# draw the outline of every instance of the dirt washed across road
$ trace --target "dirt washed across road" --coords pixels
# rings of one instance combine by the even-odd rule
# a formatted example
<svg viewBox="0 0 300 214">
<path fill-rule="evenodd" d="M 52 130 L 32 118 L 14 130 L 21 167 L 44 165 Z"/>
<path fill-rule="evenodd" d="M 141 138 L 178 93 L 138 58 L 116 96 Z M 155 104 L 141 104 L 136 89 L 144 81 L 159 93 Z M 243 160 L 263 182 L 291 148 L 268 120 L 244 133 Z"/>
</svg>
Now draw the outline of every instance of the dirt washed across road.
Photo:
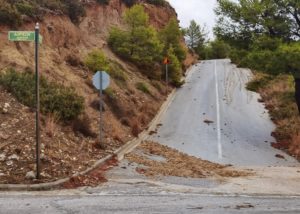
<svg viewBox="0 0 300 214">
<path fill-rule="evenodd" d="M 298 162 L 293 158 L 276 149 L 272 148 L 270 144 L 276 140 L 270 136 L 275 127 L 269 117 L 268 111 L 264 107 L 263 103 L 257 102 L 260 97 L 257 93 L 246 90 L 246 83 L 251 79 L 252 75 L 251 70 L 238 68 L 227 60 L 213 60 L 209 61 L 204 61 L 194 66 L 189 73 L 186 80 L 186 84 L 178 91 L 172 103 L 161 121 L 162 125 L 150 139 L 174 148 L 191 155 L 207 160 L 224 164 L 231 164 L 239 166 L 299 166 Z"/>
</svg>

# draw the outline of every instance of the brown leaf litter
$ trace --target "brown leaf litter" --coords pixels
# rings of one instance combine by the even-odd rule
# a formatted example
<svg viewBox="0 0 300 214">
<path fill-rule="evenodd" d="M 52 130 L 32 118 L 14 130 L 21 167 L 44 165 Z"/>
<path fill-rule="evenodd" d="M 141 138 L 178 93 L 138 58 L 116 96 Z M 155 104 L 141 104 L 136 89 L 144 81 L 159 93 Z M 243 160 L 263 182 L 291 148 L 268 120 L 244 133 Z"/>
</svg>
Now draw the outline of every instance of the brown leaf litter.
<svg viewBox="0 0 300 214">
<path fill-rule="evenodd" d="M 143 165 L 145 167 L 139 167 L 135 170 L 140 173 L 150 177 L 162 175 L 163 176 L 173 176 L 191 178 L 203 178 L 215 176 L 218 177 L 235 177 L 248 176 L 252 174 L 252 173 L 245 171 L 241 171 L 235 170 L 228 166 L 214 163 L 191 156 L 190 156 L 179 151 L 155 142 L 143 142 L 138 148 L 143 151 L 144 155 L 152 155 L 164 157 L 166 161 L 160 161 L 152 160 L 145 156 L 137 153 L 133 152 L 125 156 L 127 159 L 132 162 Z"/>
</svg>

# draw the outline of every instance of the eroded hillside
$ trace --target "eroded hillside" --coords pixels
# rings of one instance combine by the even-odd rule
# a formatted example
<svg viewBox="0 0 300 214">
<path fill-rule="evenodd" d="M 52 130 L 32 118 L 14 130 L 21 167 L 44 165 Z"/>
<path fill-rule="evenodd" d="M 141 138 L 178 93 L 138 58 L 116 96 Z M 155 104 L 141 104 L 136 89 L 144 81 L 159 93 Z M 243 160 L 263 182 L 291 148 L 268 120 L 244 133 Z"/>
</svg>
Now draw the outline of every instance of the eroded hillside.
<svg viewBox="0 0 300 214">
<path fill-rule="evenodd" d="M 158 79 L 149 79 L 134 63 L 123 60 L 113 53 L 107 43 L 108 33 L 112 26 L 116 26 L 122 29 L 127 29 L 123 19 L 123 14 L 127 7 L 121 0 L 110 0 L 109 4 L 103 5 L 92 2 L 85 2 L 86 15 L 80 18 L 79 23 L 73 23 L 68 16 L 51 11 L 45 14 L 40 24 L 43 42 L 40 48 L 40 73 L 47 81 L 57 83 L 72 88 L 76 93 L 84 98 L 84 111 L 77 119 L 65 122 L 59 120 L 50 114 L 42 114 L 42 151 L 43 177 L 45 181 L 54 180 L 82 170 L 91 165 L 96 160 L 111 152 L 135 136 L 144 129 L 155 115 L 166 96 L 166 88 L 164 82 Z M 23 181 L 27 172 L 34 171 L 35 138 L 34 127 L 34 109 L 19 103 L 12 94 L 0 86 L 0 183 L 18 183 Z M 92 85 L 92 77 L 94 73 L 88 70 L 84 63 L 87 54 L 96 49 L 102 50 L 108 60 L 113 71 L 119 71 L 112 75 L 111 85 L 104 95 L 105 109 L 104 115 L 105 119 L 104 131 L 105 135 L 105 151 L 94 146 L 97 139 L 99 116 L 98 94 Z M 0 67 L 1 73 L 5 73 L 8 69 L 13 69 L 19 72 L 34 70 L 34 43 L 8 41 L 7 34 L 12 28 L 0 22 Z M 177 18 L 175 10 L 167 4 L 159 6 L 140 1 L 149 17 L 150 23 L 157 29 L 161 29 L 173 18 Z M 17 30 L 33 30 L 35 23 L 31 18 L 25 21 Z M 185 67 L 192 63 L 193 58 L 188 55 Z"/>
</svg>

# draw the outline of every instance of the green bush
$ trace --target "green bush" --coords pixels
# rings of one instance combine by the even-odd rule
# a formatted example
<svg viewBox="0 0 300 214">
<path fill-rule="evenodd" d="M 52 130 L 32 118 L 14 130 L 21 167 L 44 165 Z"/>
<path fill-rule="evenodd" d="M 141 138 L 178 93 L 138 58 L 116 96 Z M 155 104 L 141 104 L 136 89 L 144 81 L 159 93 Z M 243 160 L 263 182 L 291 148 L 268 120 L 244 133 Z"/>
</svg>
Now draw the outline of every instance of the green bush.
<svg viewBox="0 0 300 214">
<path fill-rule="evenodd" d="M 84 99 L 80 96 L 75 93 L 74 88 L 69 88 L 59 84 L 52 82 L 48 82 L 43 76 L 40 80 L 40 97 L 41 111 L 44 115 L 49 113 L 54 114 L 64 121 L 72 120 L 76 118 L 83 112 L 84 108 Z M 36 107 L 35 106 L 35 75 L 30 72 L 21 73 L 11 69 L 5 73 L 0 75 L 0 84 L 4 86 L 6 90 L 13 94 L 20 102 L 32 108 Z"/>
<path fill-rule="evenodd" d="M 20 3 L 16 3 L 15 5 L 18 11 L 22 14 L 24 14 L 30 17 L 35 17 L 37 15 L 36 12 L 37 8 L 31 4 L 30 4 L 27 2 L 18 2 Z"/>
<path fill-rule="evenodd" d="M 136 82 L 136 88 L 141 91 L 147 94 L 151 94 L 149 89 L 147 85 L 146 84 L 142 82 L 138 82 L 137 84 Z"/>
<path fill-rule="evenodd" d="M 209 44 L 211 48 L 211 52 L 209 58 L 212 59 L 221 59 L 228 58 L 230 53 L 230 46 L 224 42 L 220 40 L 215 40 Z"/>
<path fill-rule="evenodd" d="M 118 83 L 122 83 L 121 84 L 126 82 L 127 80 L 127 76 L 125 72 L 124 71 L 123 67 L 121 65 L 114 61 L 110 61 L 109 68 L 108 72 L 111 77 L 115 80 L 116 80 L 118 85 Z"/>
<path fill-rule="evenodd" d="M 172 18 L 169 22 L 165 27 L 165 28 L 160 31 L 159 36 L 160 34 L 160 39 L 164 46 L 163 54 L 166 55 L 170 47 L 172 47 L 177 58 L 180 62 L 181 64 L 186 57 L 186 52 L 182 45 L 181 44 L 181 40 L 183 35 L 182 32 L 179 27 L 177 20 L 174 18 Z"/>
<path fill-rule="evenodd" d="M 94 72 L 101 71 L 106 71 L 110 76 L 110 77 L 114 79 L 119 86 L 123 86 L 126 81 L 127 81 L 127 77 L 122 66 L 113 60 L 109 61 L 102 51 L 100 50 L 92 50 L 87 56 L 84 62 L 84 63 L 88 68 L 90 70 Z"/>
<path fill-rule="evenodd" d="M 102 51 L 100 50 L 94 49 L 96 50 L 91 51 L 87 56 L 84 61 L 84 63 L 88 68 L 90 70 L 93 72 L 102 71 L 108 71 L 109 69 L 109 62 L 108 60 Z"/>
<path fill-rule="evenodd" d="M 13 28 L 20 26 L 22 22 L 20 13 L 16 10 L 16 8 L 8 3 L 4 0 L 0 0 L 0 23 L 6 25 L 10 26 L 11 27 L 15 27 Z"/>
<path fill-rule="evenodd" d="M 108 87 L 108 88 L 104 90 L 104 94 L 105 94 L 111 99 L 116 99 L 116 93 L 112 88 Z"/>
<path fill-rule="evenodd" d="M 65 11 L 68 15 L 70 17 L 71 21 L 77 24 L 78 23 L 79 23 L 81 17 L 85 16 L 86 12 L 85 13 L 85 9 L 82 3 L 78 0 L 63 0 L 64 6 L 65 7 Z"/>
<path fill-rule="evenodd" d="M 116 28 L 112 28 L 109 35 L 108 43 L 112 50 L 121 57 L 126 59 L 132 62 L 138 66 L 142 68 L 149 77 L 152 75 L 147 72 L 153 70 L 155 63 L 160 62 L 162 57 L 162 51 L 163 47 L 161 43 L 158 38 L 156 30 L 148 24 L 149 17 L 144 11 L 144 7 L 140 5 L 136 5 L 129 9 L 125 13 L 124 18 L 129 28 L 128 30 L 124 31 L 120 29 Z"/>
<path fill-rule="evenodd" d="M 168 67 L 169 77 L 171 81 L 171 83 L 175 85 L 177 87 L 181 86 L 182 84 L 181 80 L 182 76 L 182 70 L 181 65 L 177 57 L 174 52 L 174 50 L 171 45 L 168 51 L 167 56 L 168 56 L 171 63 L 170 64 Z"/>
</svg>

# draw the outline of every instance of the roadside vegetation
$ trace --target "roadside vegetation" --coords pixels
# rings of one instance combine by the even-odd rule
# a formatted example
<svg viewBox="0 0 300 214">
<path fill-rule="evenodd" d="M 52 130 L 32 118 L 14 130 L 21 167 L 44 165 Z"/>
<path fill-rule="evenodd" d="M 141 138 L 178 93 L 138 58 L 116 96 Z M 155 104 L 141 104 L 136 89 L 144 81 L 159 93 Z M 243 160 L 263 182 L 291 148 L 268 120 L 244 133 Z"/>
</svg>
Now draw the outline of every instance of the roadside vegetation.
<svg viewBox="0 0 300 214">
<path fill-rule="evenodd" d="M 77 0 L 22 0 L 18 1 L 12 0 L 0 0 L 0 23 L 7 25 L 14 28 L 21 26 L 24 21 L 30 19 L 37 21 L 43 19 L 45 15 L 49 10 L 60 15 L 60 14 L 64 14 L 68 16 L 73 23 L 78 24 L 82 18 L 86 15 L 84 4 L 85 1 Z M 147 3 L 152 4 L 159 6 L 163 6 L 167 4 L 165 0 L 146 0 Z M 132 6 L 139 2 L 135 0 L 121 0 L 128 6 Z M 109 4 L 109 0 L 96 0 L 97 4 L 105 5 Z"/>
<path fill-rule="evenodd" d="M 62 121 L 68 121 L 73 120 L 78 118 L 80 114 L 84 112 L 84 98 L 76 94 L 73 88 L 66 87 L 60 84 L 47 81 L 43 76 L 40 80 L 40 98 L 41 112 L 45 115 L 51 114 L 58 118 Z M 0 74 L 0 83 L 4 88 L 15 96 L 19 102 L 31 108 L 35 108 L 35 75 L 30 71 L 26 71 L 22 73 L 16 71 L 12 69 L 10 69 L 5 72 L 6 73 Z"/>
<path fill-rule="evenodd" d="M 162 64 L 164 57 L 169 57 L 171 62 L 170 69 L 170 73 L 171 83 L 176 86 L 179 86 L 183 83 L 181 82 L 183 62 L 186 56 L 186 52 L 180 42 L 182 35 L 177 22 L 174 18 L 159 32 L 149 24 L 149 16 L 146 14 L 142 5 L 136 5 L 126 11 L 124 15 L 124 19 L 129 29 L 125 30 L 116 27 L 112 28 L 109 35 L 108 44 L 114 52 L 122 58 L 133 63 L 140 68 L 141 72 L 151 79 L 159 80 L 163 78 L 164 72 L 164 68 Z"/>
<path fill-rule="evenodd" d="M 241 67 L 246 67 L 251 69 L 255 72 L 255 77 L 248 85 L 248 89 L 260 93 L 264 102 L 266 103 L 266 107 L 270 110 L 270 114 L 277 127 L 273 134 L 279 143 L 272 146 L 283 149 L 300 159 L 300 130 L 299 115 L 294 96 L 295 92 L 294 81 L 292 74 L 300 73 L 300 18 L 299 14 L 300 10 L 300 3 L 296 0 L 287 0 L 279 1 L 273 0 L 267 1 L 219 0 L 215 11 L 217 15 L 217 23 L 214 29 L 215 38 L 212 42 L 207 39 L 207 33 L 204 26 L 201 26 L 194 21 L 191 21 L 190 26 L 184 30 L 187 42 L 190 50 L 198 54 L 200 59 L 215 59 L 230 58 L 232 62 Z"/>
<path fill-rule="evenodd" d="M 300 5 L 299 1 L 294 0 L 274 1 L 276 0 L 264 1 L 241 1 L 235 2 L 227 0 L 220 0 L 216 9 L 216 13 L 218 16 L 217 24 L 214 30 L 217 40 L 222 42 L 228 45 L 228 49 L 227 54 L 233 62 L 242 67 L 248 67 L 255 71 L 255 77 L 253 81 L 249 83 L 248 88 L 260 93 L 264 102 L 266 103 L 266 107 L 270 110 L 270 114 L 277 127 L 273 134 L 279 143 L 272 146 L 283 149 L 300 159 L 300 141 L 299 132 L 300 128 L 299 115 L 294 97 L 294 81 L 291 74 L 300 72 L 300 32 L 299 11 Z"/>
</svg>

